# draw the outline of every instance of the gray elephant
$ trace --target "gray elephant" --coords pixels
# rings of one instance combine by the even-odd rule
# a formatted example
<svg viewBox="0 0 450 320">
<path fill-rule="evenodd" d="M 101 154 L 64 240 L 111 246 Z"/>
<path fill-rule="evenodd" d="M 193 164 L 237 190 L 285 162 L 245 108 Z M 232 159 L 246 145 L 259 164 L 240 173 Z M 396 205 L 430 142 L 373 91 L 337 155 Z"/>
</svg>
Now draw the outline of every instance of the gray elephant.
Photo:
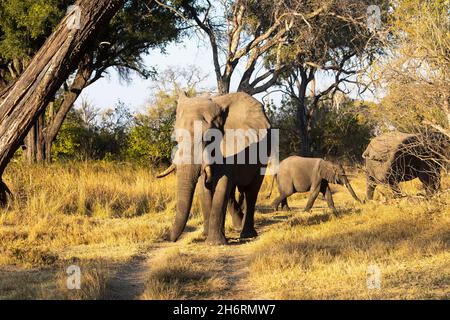
<svg viewBox="0 0 450 320">
<path fill-rule="evenodd" d="M 432 149 L 426 146 L 426 139 L 422 136 L 398 132 L 391 132 L 379 136 L 372 139 L 362 156 L 365 160 L 367 191 L 367 197 L 369 200 L 373 199 L 374 191 L 378 184 L 386 184 L 391 188 L 395 196 L 401 195 L 401 191 L 398 184 L 401 182 L 419 178 L 429 196 L 440 189 L 440 171 L 441 166 Z"/>
<path fill-rule="evenodd" d="M 343 184 L 345 185 L 354 199 L 361 202 L 353 190 L 342 166 L 334 164 L 319 158 L 309 158 L 297 156 L 292 156 L 285 159 L 280 163 L 278 172 L 273 178 L 270 192 L 268 198 L 271 195 L 274 181 L 276 178 L 279 192 L 279 196 L 274 200 L 272 204 L 277 211 L 281 202 L 282 207 L 289 210 L 287 201 L 287 197 L 298 192 L 306 192 L 311 191 L 305 210 L 309 211 L 312 207 L 319 193 L 322 193 L 326 199 L 329 207 L 336 215 L 337 211 L 332 198 L 332 194 L 329 185 L 330 183 Z"/>
<path fill-rule="evenodd" d="M 196 186 L 200 185 L 199 192 L 204 220 L 204 232 L 207 236 L 207 244 L 227 244 L 224 229 L 226 207 L 233 190 L 237 187 L 244 196 L 245 210 L 240 224 L 242 227 L 241 238 L 253 237 L 257 235 L 254 225 L 254 213 L 257 196 L 264 178 L 262 172 L 268 161 L 259 158 L 254 161 L 249 161 L 256 152 L 265 144 L 270 151 L 270 124 L 264 112 L 262 104 L 252 97 L 244 93 L 233 93 L 209 98 L 205 97 L 189 98 L 182 95 L 179 99 L 176 113 L 175 134 L 179 147 L 176 157 L 178 160 L 176 165 L 177 187 L 177 203 L 176 216 L 170 237 L 171 241 L 176 241 L 183 231 L 188 219 Z M 191 145 L 186 146 L 186 137 L 180 136 L 176 132 L 188 132 L 191 138 L 199 134 L 194 130 L 200 124 L 201 149 L 205 152 L 212 143 L 220 143 L 220 148 L 215 150 L 214 161 L 210 162 L 192 163 L 179 162 L 179 159 L 196 157 L 196 139 L 191 139 Z M 251 131 L 261 133 L 251 138 L 246 136 L 244 140 L 237 138 L 235 130 Z M 221 141 L 208 141 L 204 139 L 209 132 L 222 132 Z"/>
</svg>

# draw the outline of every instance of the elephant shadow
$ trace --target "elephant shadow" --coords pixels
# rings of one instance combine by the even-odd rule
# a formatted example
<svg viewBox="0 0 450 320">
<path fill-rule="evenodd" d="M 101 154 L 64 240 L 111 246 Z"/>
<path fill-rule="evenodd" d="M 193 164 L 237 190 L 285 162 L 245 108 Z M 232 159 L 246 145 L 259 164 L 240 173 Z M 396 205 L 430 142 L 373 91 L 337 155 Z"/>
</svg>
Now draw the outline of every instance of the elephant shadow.
<svg viewBox="0 0 450 320">
<path fill-rule="evenodd" d="M 274 213 L 275 211 L 273 207 L 269 205 L 258 205 L 256 206 L 256 210 L 258 213 L 265 214 Z"/>
</svg>

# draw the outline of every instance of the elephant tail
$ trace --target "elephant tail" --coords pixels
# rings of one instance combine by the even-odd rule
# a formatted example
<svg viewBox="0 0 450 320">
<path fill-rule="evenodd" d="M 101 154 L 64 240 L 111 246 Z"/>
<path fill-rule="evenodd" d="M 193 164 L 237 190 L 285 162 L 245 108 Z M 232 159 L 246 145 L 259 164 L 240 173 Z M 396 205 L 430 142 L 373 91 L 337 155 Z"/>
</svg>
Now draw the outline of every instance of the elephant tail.
<svg viewBox="0 0 450 320">
<path fill-rule="evenodd" d="M 277 176 L 277 174 L 274 174 L 272 180 L 270 189 L 269 193 L 266 197 L 266 199 L 269 199 L 271 196 L 273 188 L 274 182 Z"/>
</svg>

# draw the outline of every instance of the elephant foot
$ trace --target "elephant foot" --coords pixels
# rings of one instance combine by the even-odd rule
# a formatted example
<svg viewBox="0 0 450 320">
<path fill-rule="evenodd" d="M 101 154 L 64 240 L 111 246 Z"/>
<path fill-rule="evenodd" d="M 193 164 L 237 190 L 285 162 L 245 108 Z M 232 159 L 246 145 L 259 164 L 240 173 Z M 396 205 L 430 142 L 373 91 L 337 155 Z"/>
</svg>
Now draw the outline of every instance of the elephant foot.
<svg viewBox="0 0 450 320">
<path fill-rule="evenodd" d="M 241 231 L 242 229 L 242 219 L 233 219 L 232 223 L 233 227 L 234 230 L 237 231 Z"/>
<path fill-rule="evenodd" d="M 226 237 L 221 234 L 218 235 L 208 235 L 207 240 L 206 238 L 206 243 L 209 245 L 226 245 L 227 243 Z"/>
<path fill-rule="evenodd" d="M 242 228 L 240 224 L 239 226 L 233 225 L 232 229 L 236 232 L 241 232 L 242 230 Z"/>
<path fill-rule="evenodd" d="M 173 233 L 171 233 L 168 240 L 172 242 L 176 242 L 178 240 L 179 236 Z"/>
<path fill-rule="evenodd" d="M 257 236 L 258 235 L 255 229 L 253 228 L 254 229 L 246 230 L 241 232 L 240 237 L 242 239 L 253 238 Z"/>
</svg>

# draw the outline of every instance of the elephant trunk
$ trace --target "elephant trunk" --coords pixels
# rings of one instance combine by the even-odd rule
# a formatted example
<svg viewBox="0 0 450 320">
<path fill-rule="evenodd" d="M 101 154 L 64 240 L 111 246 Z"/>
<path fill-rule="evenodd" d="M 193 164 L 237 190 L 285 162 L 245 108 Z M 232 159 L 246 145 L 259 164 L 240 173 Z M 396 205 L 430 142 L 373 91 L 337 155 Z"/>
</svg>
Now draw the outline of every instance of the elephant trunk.
<svg viewBox="0 0 450 320">
<path fill-rule="evenodd" d="M 200 175 L 200 166 L 196 165 L 182 165 L 177 168 L 177 206 L 175 222 L 174 222 L 170 238 L 171 241 L 175 241 L 179 238 L 185 227 L 187 222 L 192 204 L 196 184 L 198 179 Z"/>
<path fill-rule="evenodd" d="M 358 198 L 351 185 L 347 177 L 345 175 L 344 177 L 344 181 L 345 185 L 354 199 L 360 203 L 362 203 L 362 201 Z"/>
</svg>

